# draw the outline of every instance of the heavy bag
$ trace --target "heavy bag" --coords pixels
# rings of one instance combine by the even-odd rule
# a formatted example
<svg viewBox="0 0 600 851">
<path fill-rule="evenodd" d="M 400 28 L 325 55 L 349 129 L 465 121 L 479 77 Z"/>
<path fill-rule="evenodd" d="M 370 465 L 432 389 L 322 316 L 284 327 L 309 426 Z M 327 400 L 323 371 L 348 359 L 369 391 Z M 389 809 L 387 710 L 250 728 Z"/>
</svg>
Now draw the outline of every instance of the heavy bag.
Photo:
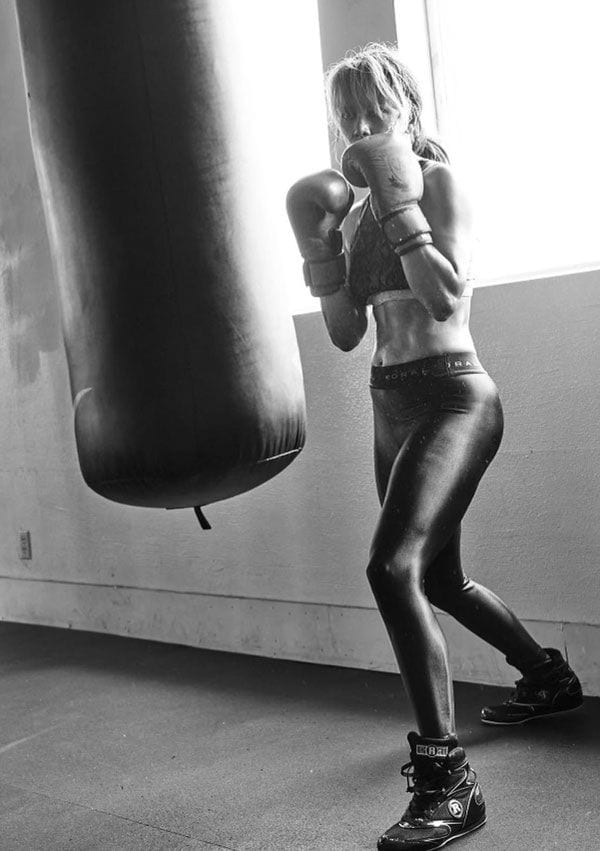
<svg viewBox="0 0 600 851">
<path fill-rule="evenodd" d="M 278 293 L 282 283 L 269 251 L 272 216 L 284 217 L 284 209 L 261 208 L 261 184 L 266 168 L 245 145 L 245 132 L 237 118 L 239 99 L 260 96 L 248 66 L 240 76 L 227 67 L 234 51 L 221 16 L 224 0 L 113 0 L 16 0 L 32 140 L 62 307 L 65 345 L 75 410 L 75 433 L 81 471 L 89 487 L 106 498 L 131 505 L 175 508 L 208 504 L 248 490 L 276 475 L 296 457 L 305 442 L 305 408 L 301 368 L 293 324 Z"/>
</svg>

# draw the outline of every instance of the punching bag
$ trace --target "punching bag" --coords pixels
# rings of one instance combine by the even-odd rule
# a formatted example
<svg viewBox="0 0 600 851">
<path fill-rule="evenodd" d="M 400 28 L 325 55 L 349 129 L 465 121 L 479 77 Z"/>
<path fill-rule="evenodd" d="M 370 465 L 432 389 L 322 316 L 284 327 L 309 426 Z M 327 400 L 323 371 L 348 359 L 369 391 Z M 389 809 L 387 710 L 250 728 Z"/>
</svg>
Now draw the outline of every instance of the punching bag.
<svg viewBox="0 0 600 851">
<path fill-rule="evenodd" d="M 234 73 L 235 44 L 229 44 L 223 0 L 16 0 L 32 141 L 62 308 L 64 335 L 74 408 L 75 436 L 82 475 L 90 488 L 110 500 L 133 505 L 171 508 L 204 505 L 247 491 L 277 474 L 297 456 L 304 443 L 305 411 L 301 368 L 292 319 L 284 310 L 278 270 L 270 260 L 271 217 L 285 217 L 284 207 L 272 210 L 260 205 L 265 169 L 247 147 L 247 133 L 238 118 L 243 99 L 261 96 L 250 66 Z"/>
</svg>

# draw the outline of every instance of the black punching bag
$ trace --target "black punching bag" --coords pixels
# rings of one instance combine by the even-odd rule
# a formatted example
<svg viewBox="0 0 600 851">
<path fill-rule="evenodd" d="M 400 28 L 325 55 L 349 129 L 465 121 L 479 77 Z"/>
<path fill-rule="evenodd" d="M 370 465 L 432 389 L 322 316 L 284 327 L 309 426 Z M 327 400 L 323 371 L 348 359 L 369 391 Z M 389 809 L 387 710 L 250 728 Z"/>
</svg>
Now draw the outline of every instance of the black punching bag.
<svg viewBox="0 0 600 851">
<path fill-rule="evenodd" d="M 261 173 L 235 110 L 242 97 L 269 97 L 254 83 L 252 66 L 233 72 L 235 45 L 230 45 L 218 0 L 16 0 L 33 145 L 62 307 L 65 343 L 75 410 L 75 432 L 81 470 L 89 487 L 106 498 L 133 505 L 174 508 L 207 504 L 249 490 L 277 474 L 295 458 L 304 443 L 305 413 L 301 368 L 292 321 L 282 307 L 278 272 L 269 261 L 270 216 L 285 217 L 284 197 L 278 210 L 261 207 Z M 268 161 L 268 137 L 261 156 Z"/>
</svg>

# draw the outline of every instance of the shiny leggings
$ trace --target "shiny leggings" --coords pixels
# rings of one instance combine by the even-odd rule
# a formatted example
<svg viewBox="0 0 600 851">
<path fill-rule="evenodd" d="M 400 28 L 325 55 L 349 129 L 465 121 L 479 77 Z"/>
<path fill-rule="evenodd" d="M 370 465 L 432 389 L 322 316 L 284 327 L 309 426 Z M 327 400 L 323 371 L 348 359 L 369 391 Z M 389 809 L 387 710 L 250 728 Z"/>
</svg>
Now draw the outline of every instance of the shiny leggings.
<svg viewBox="0 0 600 851">
<path fill-rule="evenodd" d="M 460 558 L 460 524 L 481 479 L 500 446 L 503 428 L 502 409 L 496 386 L 471 353 L 428 358 L 396 367 L 372 367 L 371 381 L 374 417 L 376 482 L 382 508 L 372 543 L 367 573 L 379 610 L 387 628 L 421 736 L 441 737 L 455 733 L 453 697 L 446 645 L 431 604 L 454 616 L 463 625 L 507 656 L 511 663 L 523 670 L 540 661 L 546 654 L 497 595 L 464 576 Z"/>
</svg>

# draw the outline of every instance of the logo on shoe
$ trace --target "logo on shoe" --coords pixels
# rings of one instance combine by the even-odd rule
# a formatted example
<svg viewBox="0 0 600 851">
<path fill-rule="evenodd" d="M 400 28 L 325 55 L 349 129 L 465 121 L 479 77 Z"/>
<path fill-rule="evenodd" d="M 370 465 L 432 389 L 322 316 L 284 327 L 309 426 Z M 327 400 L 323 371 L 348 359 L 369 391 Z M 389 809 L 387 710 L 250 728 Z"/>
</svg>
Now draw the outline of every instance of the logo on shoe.
<svg viewBox="0 0 600 851">
<path fill-rule="evenodd" d="M 463 805 L 456 799 L 453 799 L 448 802 L 448 809 L 453 818 L 459 819 L 462 818 L 464 811 Z"/>
<path fill-rule="evenodd" d="M 444 758 L 448 756 L 449 750 L 448 746 L 441 746 L 417 744 L 416 749 L 416 754 L 419 756 L 426 756 L 432 758 L 440 757 Z"/>
</svg>

